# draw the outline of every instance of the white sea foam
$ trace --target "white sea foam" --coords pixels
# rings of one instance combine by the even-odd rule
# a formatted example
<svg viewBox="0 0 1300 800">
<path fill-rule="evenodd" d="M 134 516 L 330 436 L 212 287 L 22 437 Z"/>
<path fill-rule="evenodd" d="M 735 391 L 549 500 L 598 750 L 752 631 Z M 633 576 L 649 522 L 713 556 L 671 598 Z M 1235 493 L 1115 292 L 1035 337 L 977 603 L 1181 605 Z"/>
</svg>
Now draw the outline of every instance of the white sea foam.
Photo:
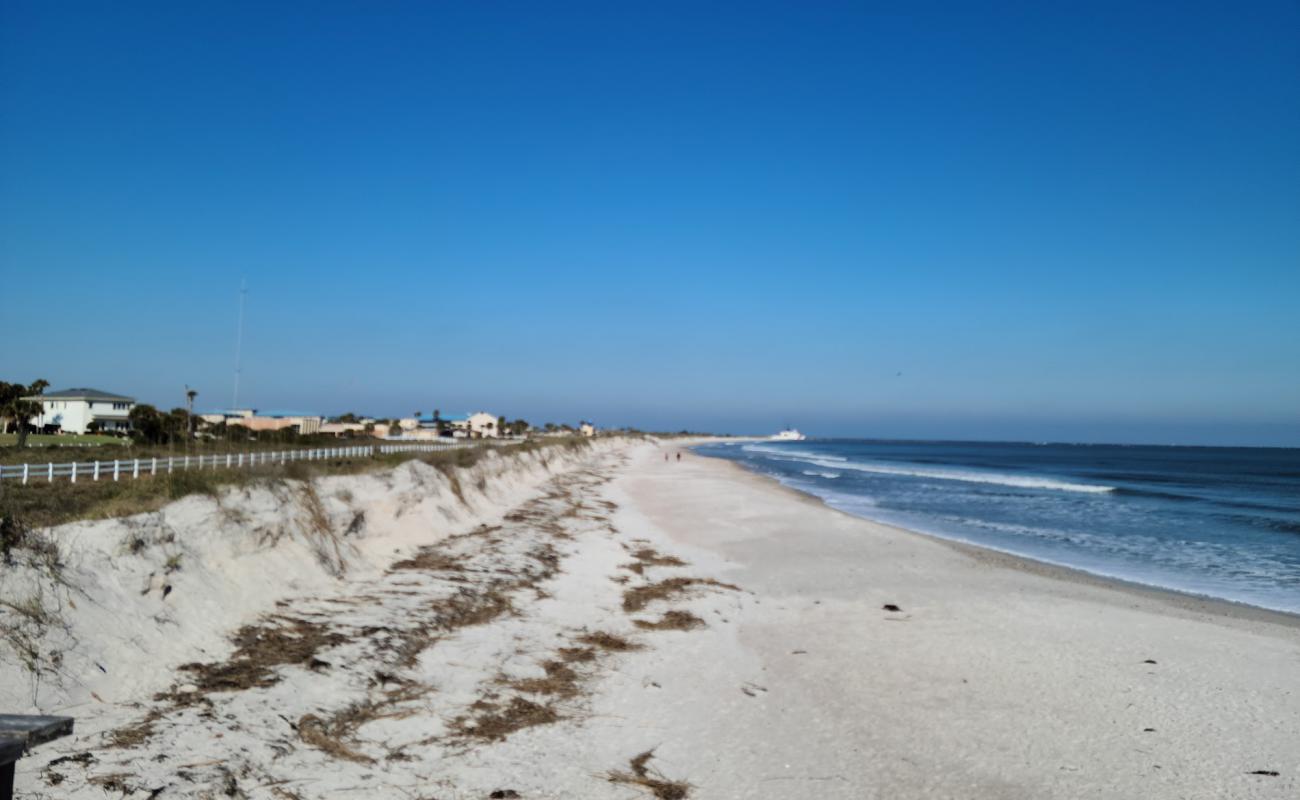
<svg viewBox="0 0 1300 800">
<path fill-rule="evenodd" d="M 848 462 L 847 458 L 826 454 L 821 454 L 804 450 L 798 450 L 783 446 L 778 446 L 759 444 L 748 444 L 741 447 L 744 451 L 783 457 L 792 457 L 815 458 L 828 461 L 841 462 Z"/>
<path fill-rule="evenodd" d="M 839 470 L 846 469 L 869 473 L 1007 486 L 1020 488 L 1092 493 L 1105 493 L 1114 491 L 1114 487 L 1104 485 L 1073 483 L 1035 476 L 1023 476 L 965 470 L 922 468 L 903 465 L 891 465 L 875 463 L 852 462 L 842 458 L 806 452 L 771 448 L 750 451 L 771 455 L 788 460 Z"/>
<path fill-rule="evenodd" d="M 806 444 L 758 443 L 744 447 L 748 467 L 771 472 L 783 483 L 819 497 L 830 506 L 877 521 L 1122 580 L 1297 613 L 1300 609 L 1294 587 L 1300 584 L 1300 565 L 1291 558 L 1290 538 L 1278 537 L 1243 542 L 1199 540 L 1193 523 L 1190 531 L 1167 531 L 1158 524 L 1150 526 L 1146 506 L 1132 503 L 1113 486 L 1073 480 L 1065 475 L 1034 475 L 953 463 L 896 462 L 868 454 L 843 456 L 817 453 L 819 446 Z M 943 495 L 947 481 L 1034 491 L 1036 499 L 997 498 L 994 490 L 963 513 L 954 513 L 950 503 L 930 504 L 930 495 Z M 864 490 L 881 493 L 880 500 L 860 495 Z M 819 480 L 828 472 L 841 476 L 839 480 Z M 1100 506 L 1082 498 L 1108 498 Z"/>
<path fill-rule="evenodd" d="M 1055 490 L 1088 493 L 1105 493 L 1113 491 L 1114 487 L 1101 485 L 1069 483 L 1046 478 L 957 470 L 923 469 L 872 464 L 844 463 L 833 465 L 837 468 L 856 470 L 871 473 L 999 485 L 1021 488 Z"/>
<path fill-rule="evenodd" d="M 830 479 L 840 478 L 840 473 L 830 472 L 831 471 L 808 470 L 804 470 L 802 474 L 817 477 L 822 477 Z"/>
</svg>

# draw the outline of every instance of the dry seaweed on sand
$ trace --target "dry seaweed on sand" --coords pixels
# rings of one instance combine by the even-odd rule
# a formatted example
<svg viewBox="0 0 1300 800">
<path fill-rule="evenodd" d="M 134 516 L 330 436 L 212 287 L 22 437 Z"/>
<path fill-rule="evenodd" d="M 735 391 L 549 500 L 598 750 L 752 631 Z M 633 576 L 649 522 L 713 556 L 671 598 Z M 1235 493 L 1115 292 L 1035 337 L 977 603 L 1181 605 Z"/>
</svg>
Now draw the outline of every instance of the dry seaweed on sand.
<svg viewBox="0 0 1300 800">
<path fill-rule="evenodd" d="M 541 664 L 545 677 L 522 679 L 510 682 L 510 686 L 520 692 L 551 695 L 562 697 L 573 697 L 580 693 L 579 674 L 563 660 L 550 660 Z"/>
<path fill-rule="evenodd" d="M 150 739 L 155 733 L 154 725 L 162 718 L 163 714 L 157 710 L 150 710 L 142 720 L 132 725 L 115 729 L 108 734 L 107 746 L 111 748 L 123 748 L 127 749 L 135 747 Z"/>
<path fill-rule="evenodd" d="M 409 570 L 434 571 L 464 571 L 466 558 L 446 553 L 435 547 L 422 548 L 412 557 L 395 562 L 389 568 L 389 572 Z"/>
<path fill-rule="evenodd" d="M 307 714 L 300 718 L 296 727 L 301 740 L 335 758 L 360 763 L 373 763 L 373 759 L 349 746 L 347 739 L 355 728 L 345 721 L 342 716 L 327 720 L 312 714 Z"/>
<path fill-rule="evenodd" d="M 180 669 L 193 674 L 193 682 L 201 692 L 228 691 L 271 686 L 281 679 L 273 670 L 280 665 L 309 663 L 323 649 L 343 643 L 346 637 L 322 624 L 306 620 L 277 617 L 266 624 L 244 626 L 232 637 L 237 649 L 225 663 L 192 663 L 181 665 Z"/>
<path fill-rule="evenodd" d="M 587 646 L 611 652 L 627 652 L 640 649 L 642 646 L 623 637 L 603 631 L 599 631 L 585 634 L 577 638 L 578 642 Z"/>
<path fill-rule="evenodd" d="M 696 629 L 706 625 L 703 619 L 687 611 L 677 610 L 670 610 L 662 615 L 660 619 L 655 621 L 638 619 L 633 622 L 638 628 L 646 630 L 678 630 L 683 631 Z"/>
<path fill-rule="evenodd" d="M 661 566 L 680 567 L 688 565 L 685 561 L 675 556 L 661 554 L 652 548 L 648 547 L 642 547 L 632 553 L 632 557 L 643 563 L 653 566 Z"/>
<path fill-rule="evenodd" d="M 533 702 L 516 696 L 503 706 L 498 704 L 481 701 L 475 704 L 479 713 L 471 717 L 459 717 L 451 723 L 451 730 L 459 737 L 483 740 L 502 740 L 519 730 L 529 727 L 554 723 L 561 718 L 552 706 Z"/>
<path fill-rule="evenodd" d="M 588 647 L 565 647 L 558 651 L 560 658 L 567 662 L 574 663 L 583 663 L 595 661 L 597 654 L 594 648 Z"/>
<path fill-rule="evenodd" d="M 639 575 L 643 575 L 647 567 L 682 567 L 687 566 L 687 562 L 675 556 L 663 555 L 649 546 L 643 546 L 631 552 L 632 557 L 637 560 L 622 567 Z"/>
<path fill-rule="evenodd" d="M 737 586 L 706 578 L 683 578 L 679 577 L 627 589 L 624 593 L 622 605 L 624 611 L 629 613 L 642 610 L 651 603 L 658 600 L 668 600 L 679 596 L 698 586 L 706 586 L 734 590 L 740 590 Z"/>
<path fill-rule="evenodd" d="M 611 771 L 607 776 L 607 780 L 612 783 L 631 785 L 647 790 L 658 800 L 684 800 L 689 796 L 690 784 L 683 781 L 669 781 L 657 770 L 651 770 L 647 764 L 653 757 L 653 750 L 643 752 L 629 761 L 631 772 Z"/>
</svg>

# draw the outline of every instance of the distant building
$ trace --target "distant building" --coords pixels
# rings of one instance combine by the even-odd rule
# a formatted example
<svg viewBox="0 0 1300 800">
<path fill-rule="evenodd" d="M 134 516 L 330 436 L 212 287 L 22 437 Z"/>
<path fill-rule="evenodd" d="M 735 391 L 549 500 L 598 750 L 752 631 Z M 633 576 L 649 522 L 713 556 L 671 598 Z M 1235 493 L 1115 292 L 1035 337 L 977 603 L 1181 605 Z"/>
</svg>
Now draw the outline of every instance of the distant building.
<svg viewBox="0 0 1300 800">
<path fill-rule="evenodd" d="M 130 430 L 129 412 L 136 406 L 134 398 L 109 393 L 89 388 L 72 388 L 29 397 L 23 399 L 40 402 L 42 406 L 42 412 L 28 421 L 38 429 L 56 429 L 64 433 L 85 434 L 92 428 L 105 432 L 125 433 Z"/>
<path fill-rule="evenodd" d="M 585 421 L 580 423 L 579 431 L 585 437 L 593 437 L 596 432 L 595 426 L 591 423 Z"/>
<path fill-rule="evenodd" d="M 442 437 L 449 438 L 456 436 L 466 436 L 466 416 L 440 416 L 429 415 L 418 418 L 418 429 L 409 433 L 417 433 L 421 435 L 412 437 L 421 439 Z"/>
<path fill-rule="evenodd" d="M 388 423 L 362 422 L 347 423 L 339 422 L 324 422 L 319 429 L 319 433 L 333 435 L 337 437 L 352 435 L 365 435 L 368 424 L 372 431 L 378 431 L 379 427 L 383 429 L 383 434 L 387 433 Z"/>
<path fill-rule="evenodd" d="M 480 411 L 468 416 L 466 420 L 467 429 L 472 438 L 498 438 L 501 434 L 498 424 L 499 420 L 498 416 Z"/>
<path fill-rule="evenodd" d="M 325 419 L 318 415 L 305 414 L 300 412 L 276 411 L 260 412 L 256 409 L 232 409 L 224 411 L 214 412 L 201 415 L 201 419 L 211 424 L 224 423 L 228 426 L 242 426 L 252 431 L 271 431 L 295 428 L 298 433 L 306 435 L 320 433 Z"/>
<path fill-rule="evenodd" d="M 457 416 L 423 417 L 418 421 L 421 429 L 440 430 L 441 437 L 467 438 L 496 438 L 502 435 L 498 428 L 498 417 L 487 412 L 479 411 L 474 413 Z"/>
</svg>

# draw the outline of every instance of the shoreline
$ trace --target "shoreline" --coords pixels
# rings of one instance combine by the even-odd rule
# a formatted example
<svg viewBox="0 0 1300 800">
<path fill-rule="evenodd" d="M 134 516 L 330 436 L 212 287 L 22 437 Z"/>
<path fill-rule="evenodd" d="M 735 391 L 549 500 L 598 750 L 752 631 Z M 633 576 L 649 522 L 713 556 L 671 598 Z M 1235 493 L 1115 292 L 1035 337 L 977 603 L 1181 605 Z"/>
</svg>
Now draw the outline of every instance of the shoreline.
<svg viewBox="0 0 1300 800">
<path fill-rule="evenodd" d="M 938 543 L 984 563 L 1069 583 L 1116 592 L 1163 604 L 1184 614 L 1218 616 L 1247 621 L 1272 624 L 1300 630 L 1300 614 L 1207 595 L 1095 573 L 1079 568 L 1042 560 L 974 543 L 904 527 L 865 516 L 857 515 L 832 506 L 819 496 L 785 484 L 773 477 L 748 469 L 737 461 L 696 452 L 692 447 L 691 452 L 699 457 L 727 464 L 746 477 L 758 480 L 766 486 L 787 492 L 794 497 L 856 520 L 860 520 L 892 530 Z"/>
<path fill-rule="evenodd" d="M 445 473 L 414 461 L 385 474 L 320 478 L 288 495 L 231 495 L 224 515 L 213 501 L 180 501 L 162 513 L 174 534 L 125 548 L 141 531 L 120 521 L 61 530 L 74 553 L 65 576 L 97 602 L 67 605 L 66 685 L 42 687 L 49 712 L 75 708 L 78 731 L 19 762 L 20 784 L 89 800 L 105 793 L 261 796 L 273 785 L 295 798 L 564 797 L 623 800 L 649 788 L 674 798 L 865 798 L 1292 797 L 1296 788 L 1300 706 L 1294 667 L 1300 654 L 1297 626 L 1211 604 L 1170 603 L 1166 593 L 1118 592 L 1110 581 L 1066 580 L 1034 563 L 859 518 L 743 468 L 706 457 L 663 458 L 685 444 L 628 441 L 545 461 L 530 453 Z M 102 624 L 102 609 L 137 608 L 130 630 Z M 318 562 L 332 540 L 349 556 L 346 571 Z M 268 593 L 270 574 L 294 579 L 289 592 Z"/>
</svg>

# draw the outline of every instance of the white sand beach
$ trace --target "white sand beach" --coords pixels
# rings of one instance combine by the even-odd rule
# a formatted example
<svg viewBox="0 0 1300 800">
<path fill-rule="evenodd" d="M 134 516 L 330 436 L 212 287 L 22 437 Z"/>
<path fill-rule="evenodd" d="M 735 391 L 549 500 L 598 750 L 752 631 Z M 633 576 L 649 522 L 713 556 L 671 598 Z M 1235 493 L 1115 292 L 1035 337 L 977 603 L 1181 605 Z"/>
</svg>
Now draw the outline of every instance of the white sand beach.
<svg viewBox="0 0 1300 800">
<path fill-rule="evenodd" d="M 408 464 L 389 475 L 321 479 L 315 489 L 348 564 L 341 570 L 291 528 L 296 506 L 256 499 L 186 500 L 146 521 L 85 523 L 53 531 L 70 549 L 62 628 L 41 645 L 63 648 L 62 666 L 35 681 L 5 650 L 0 675 L 6 707 L 76 716 L 77 735 L 45 746 L 18 763 L 19 797 L 753 798 L 1291 798 L 1300 792 L 1300 621 L 1290 616 L 1117 584 L 856 519 L 729 463 L 696 456 L 678 443 L 608 443 L 576 456 L 551 461 L 494 459 L 451 482 L 431 468 Z M 122 535 L 147 523 L 172 538 L 136 552 L 119 546 Z M 264 530 L 278 514 L 288 535 L 268 538 Z M 185 552 L 177 571 L 164 570 L 174 553 Z"/>
</svg>

